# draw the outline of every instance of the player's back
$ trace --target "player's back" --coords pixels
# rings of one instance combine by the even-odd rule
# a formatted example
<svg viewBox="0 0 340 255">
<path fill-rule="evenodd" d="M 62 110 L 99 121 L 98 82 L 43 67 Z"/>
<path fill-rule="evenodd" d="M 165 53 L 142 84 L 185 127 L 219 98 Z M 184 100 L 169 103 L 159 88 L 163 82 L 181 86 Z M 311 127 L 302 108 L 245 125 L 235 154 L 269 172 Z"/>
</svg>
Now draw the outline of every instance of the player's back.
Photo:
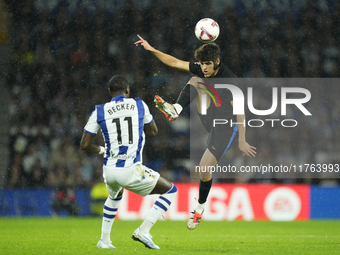
<svg viewBox="0 0 340 255">
<path fill-rule="evenodd" d="M 138 98 L 135 99 L 117 96 L 112 101 L 105 104 L 96 106 L 97 114 L 97 123 L 100 125 L 106 146 L 106 153 L 104 157 L 104 164 L 108 166 L 123 167 L 127 167 L 135 163 L 142 161 L 141 155 L 145 140 L 143 131 L 144 127 L 143 121 L 144 115 L 144 102 Z"/>
</svg>

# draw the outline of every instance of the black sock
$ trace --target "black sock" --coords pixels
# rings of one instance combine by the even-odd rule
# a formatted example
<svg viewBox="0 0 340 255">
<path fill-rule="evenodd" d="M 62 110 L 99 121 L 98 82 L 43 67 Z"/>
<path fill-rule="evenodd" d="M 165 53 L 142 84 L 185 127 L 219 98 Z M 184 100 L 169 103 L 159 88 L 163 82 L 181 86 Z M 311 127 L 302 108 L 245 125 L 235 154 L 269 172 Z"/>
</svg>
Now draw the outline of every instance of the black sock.
<svg viewBox="0 0 340 255">
<path fill-rule="evenodd" d="M 199 197 L 198 202 L 201 204 L 205 203 L 207 199 L 209 193 L 212 185 L 212 179 L 208 180 L 210 181 L 204 182 L 201 180 L 200 179 L 199 190 Z"/>
<path fill-rule="evenodd" d="M 176 103 L 180 104 L 184 109 L 187 105 L 188 105 L 195 99 L 198 94 L 196 89 L 193 85 L 187 84 L 186 84 L 182 90 L 178 98 Z"/>
</svg>

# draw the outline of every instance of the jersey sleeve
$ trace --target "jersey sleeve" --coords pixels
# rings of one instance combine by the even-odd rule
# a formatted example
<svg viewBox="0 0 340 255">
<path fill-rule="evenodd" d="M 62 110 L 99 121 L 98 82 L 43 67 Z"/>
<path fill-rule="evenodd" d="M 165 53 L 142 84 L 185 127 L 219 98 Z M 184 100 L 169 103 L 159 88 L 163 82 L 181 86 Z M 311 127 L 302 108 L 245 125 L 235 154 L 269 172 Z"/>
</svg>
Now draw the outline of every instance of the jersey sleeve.
<svg viewBox="0 0 340 255">
<path fill-rule="evenodd" d="M 97 122 L 97 109 L 95 109 L 92 113 L 87 123 L 84 128 L 84 132 L 88 133 L 92 135 L 96 135 L 98 132 L 100 128 L 100 126 Z"/>
<path fill-rule="evenodd" d="M 189 64 L 189 68 L 190 72 L 200 77 L 204 77 L 204 74 L 201 69 L 200 64 L 199 62 L 190 62 Z"/>
<path fill-rule="evenodd" d="M 145 102 L 143 101 L 142 100 L 145 111 L 144 114 L 143 124 L 146 125 L 150 124 L 153 120 L 153 117 L 150 112 L 149 108 Z"/>
</svg>

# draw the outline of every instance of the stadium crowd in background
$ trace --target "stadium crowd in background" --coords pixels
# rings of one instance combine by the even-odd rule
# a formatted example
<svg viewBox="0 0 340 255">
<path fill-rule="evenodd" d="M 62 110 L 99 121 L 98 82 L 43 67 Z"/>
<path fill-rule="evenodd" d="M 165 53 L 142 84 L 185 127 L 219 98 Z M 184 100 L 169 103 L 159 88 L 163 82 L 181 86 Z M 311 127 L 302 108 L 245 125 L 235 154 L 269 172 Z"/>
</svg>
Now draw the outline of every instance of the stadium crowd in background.
<svg viewBox="0 0 340 255">
<path fill-rule="evenodd" d="M 119 73 L 127 77 L 132 86 L 131 95 L 138 95 L 148 104 L 159 126 L 158 138 L 149 138 L 144 151 L 144 163 L 155 170 L 166 169 L 161 174 L 171 181 L 191 182 L 187 165 L 190 156 L 189 147 L 189 111 L 174 122 L 170 122 L 152 106 L 155 93 L 174 99 L 190 76 L 167 68 L 155 58 L 146 57 L 148 53 L 134 46 L 137 33 L 164 52 L 193 61 L 193 50 L 200 45 L 193 32 L 196 22 L 204 17 L 214 18 L 220 25 L 221 33 L 216 43 L 223 46 L 222 58 L 227 66 L 240 77 L 340 77 L 340 50 L 337 43 L 340 39 L 340 3 L 331 0 L 327 5 L 322 5 L 323 1 L 308 1 L 298 9 L 288 9 L 278 12 L 269 8 L 258 11 L 247 10 L 242 4 L 215 6 L 213 1 L 178 0 L 164 1 L 160 4 L 155 1 L 112 1 L 112 8 L 81 5 L 81 1 L 55 1 L 48 4 L 43 1 L 28 0 L 19 4 L 14 1 L 6 0 L 5 4 L 12 16 L 12 28 L 10 33 L 11 61 L 7 83 L 11 96 L 9 110 L 11 129 L 10 149 L 11 157 L 8 173 L 7 188 L 38 187 L 56 187 L 61 182 L 77 187 L 90 187 L 94 184 L 103 181 L 100 156 L 87 154 L 78 149 L 84 125 L 88 118 L 88 114 L 95 104 L 105 103 L 109 98 L 104 85 L 112 75 Z M 316 100 L 315 113 L 323 123 L 312 123 L 312 131 L 305 134 L 307 142 L 297 145 L 285 143 L 282 154 L 271 147 L 278 135 L 275 129 L 266 141 L 261 141 L 255 136 L 249 138 L 258 149 L 258 154 L 272 157 L 274 161 L 287 162 L 306 158 L 311 162 L 330 153 L 324 162 L 332 162 L 331 154 L 340 155 L 339 122 L 339 101 L 335 93 L 331 93 L 327 101 Z M 290 182 L 317 182 L 317 180 L 291 179 Z M 320 93 L 327 93 L 320 88 Z M 216 1 L 221 5 L 224 1 Z"/>
</svg>

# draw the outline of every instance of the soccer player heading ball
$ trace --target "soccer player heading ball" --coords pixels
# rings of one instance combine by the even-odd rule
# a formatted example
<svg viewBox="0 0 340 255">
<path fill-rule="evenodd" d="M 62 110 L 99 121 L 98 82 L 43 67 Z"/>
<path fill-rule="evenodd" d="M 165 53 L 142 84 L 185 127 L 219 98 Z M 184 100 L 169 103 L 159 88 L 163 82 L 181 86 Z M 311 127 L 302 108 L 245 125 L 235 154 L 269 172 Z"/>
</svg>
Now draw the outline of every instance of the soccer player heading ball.
<svg viewBox="0 0 340 255">
<path fill-rule="evenodd" d="M 238 146 L 241 151 L 250 158 L 255 157 L 256 153 L 256 148 L 247 143 L 245 134 L 246 128 L 242 125 L 235 125 L 233 128 L 228 125 L 218 125 L 213 128 L 213 119 L 233 119 L 232 111 L 233 103 L 231 92 L 224 89 L 219 92 L 223 104 L 218 106 L 213 103 L 209 96 L 206 103 L 207 114 L 201 114 L 202 104 L 202 96 L 205 92 L 202 78 L 237 78 L 235 74 L 222 63 L 220 59 L 220 49 L 218 45 L 214 43 L 204 44 L 195 51 L 195 59 L 199 62 L 190 62 L 181 60 L 155 49 L 145 40 L 141 36 L 137 35 L 140 39 L 134 44 L 137 46 L 142 45 L 144 49 L 151 52 L 161 61 L 165 64 L 173 68 L 193 73 L 195 75 L 187 83 L 182 90 L 175 104 L 166 103 L 159 95 L 155 96 L 156 107 L 165 114 L 168 119 L 172 121 L 178 118 L 184 107 L 188 106 L 194 99 L 196 101 L 198 113 L 202 123 L 205 128 L 209 133 L 206 150 L 203 154 L 199 165 L 201 169 L 208 169 L 212 166 L 215 166 L 231 145 L 236 133 L 238 133 Z M 195 229 L 199 224 L 205 208 L 205 204 L 212 185 L 212 172 L 200 172 L 199 197 L 197 205 L 193 210 L 187 224 L 189 230 Z M 243 123 L 245 119 L 245 115 L 237 115 L 235 122 Z"/>
</svg>

